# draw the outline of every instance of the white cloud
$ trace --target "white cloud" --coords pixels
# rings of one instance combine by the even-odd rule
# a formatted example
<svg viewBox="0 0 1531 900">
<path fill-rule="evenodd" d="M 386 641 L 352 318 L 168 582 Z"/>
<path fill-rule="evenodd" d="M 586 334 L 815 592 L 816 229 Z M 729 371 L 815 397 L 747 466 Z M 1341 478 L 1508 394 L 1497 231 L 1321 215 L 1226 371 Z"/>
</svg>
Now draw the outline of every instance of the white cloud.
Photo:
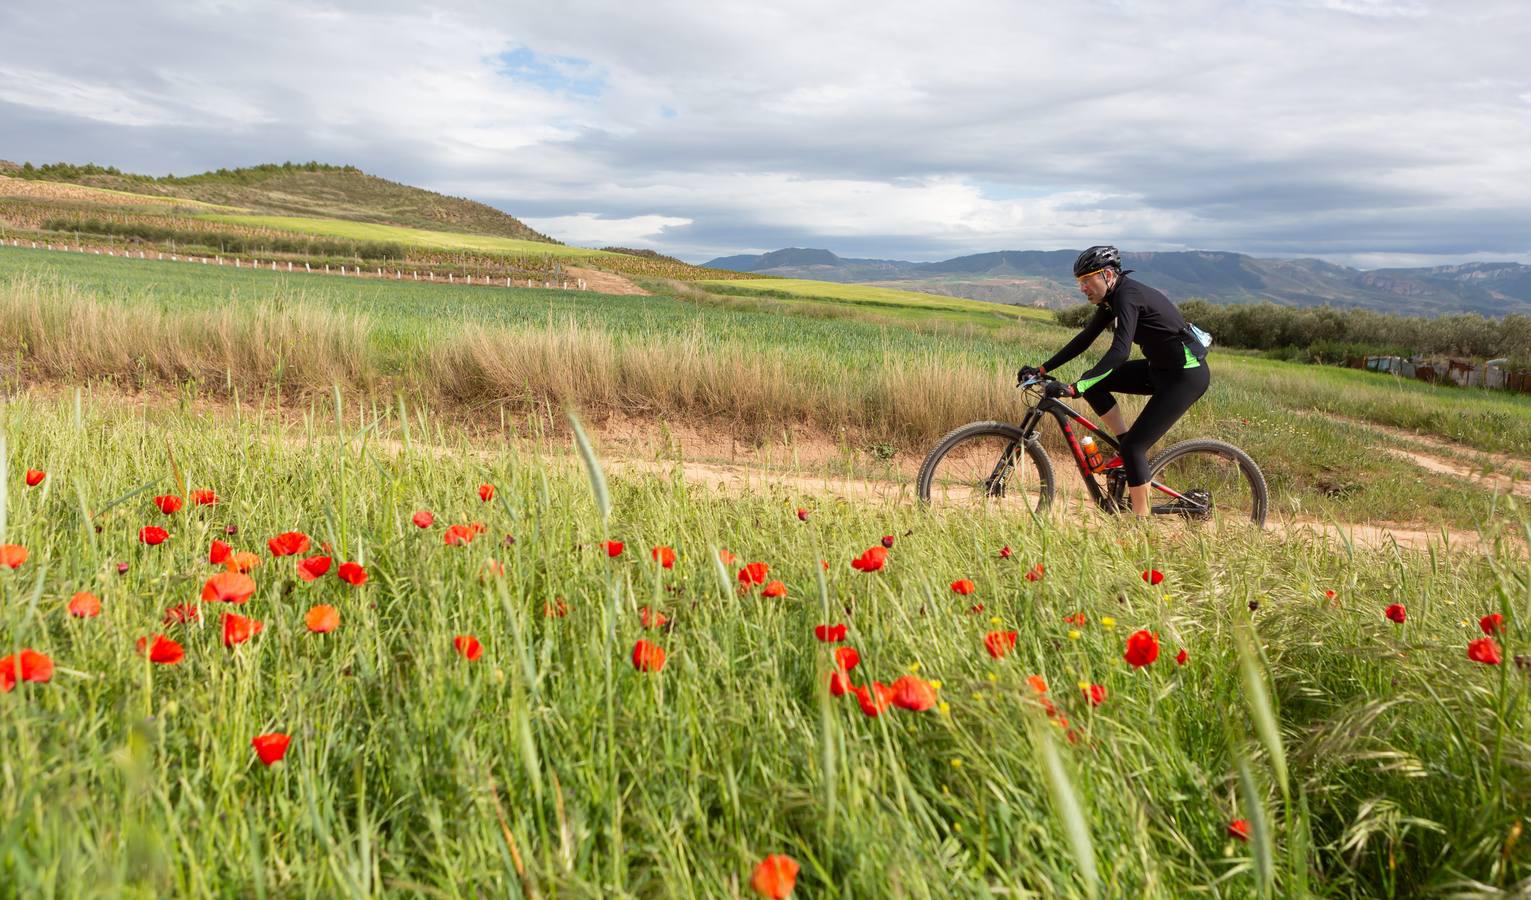
<svg viewBox="0 0 1531 900">
<path fill-rule="evenodd" d="M 616 219 L 605 218 L 595 213 L 580 213 L 575 215 L 541 218 L 524 218 L 524 222 L 533 228 L 567 243 L 584 246 L 619 246 L 644 248 L 652 246 L 665 229 L 692 224 L 692 220 L 686 218 L 650 215 Z"/>
<path fill-rule="evenodd" d="M 424 6 L 392 0 L 233 0 L 194 13 L 166 0 L 14 5 L 0 11 L 0 100 L 27 115 L 0 114 L 0 144 L 9 158 L 89 160 L 153 173 L 311 157 L 355 163 L 382 176 L 493 202 L 574 242 L 646 243 L 695 256 L 796 243 L 900 247 L 905 255 L 1111 241 L 1156 249 L 1191 246 L 1298 254 L 1531 255 L 1522 236 L 1531 232 L 1531 123 L 1524 114 L 1531 81 L 1523 60 L 1531 23 L 1516 0 L 1459 5 L 1415 0 L 1118 2 L 1084 15 L 1069 7 L 1003 2 L 839 4 L 792 0 L 770 4 L 665 0 L 640 5 L 574 0 L 555 5 L 461 0 Z"/>
</svg>

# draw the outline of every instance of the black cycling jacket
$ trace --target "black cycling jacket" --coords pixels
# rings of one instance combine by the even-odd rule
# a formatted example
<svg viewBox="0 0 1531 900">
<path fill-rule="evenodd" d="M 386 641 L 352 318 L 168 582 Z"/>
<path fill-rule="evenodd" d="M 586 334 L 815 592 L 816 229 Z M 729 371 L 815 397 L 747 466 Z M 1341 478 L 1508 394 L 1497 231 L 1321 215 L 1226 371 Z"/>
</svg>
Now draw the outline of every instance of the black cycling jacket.
<svg viewBox="0 0 1531 900">
<path fill-rule="evenodd" d="M 1123 274 L 1098 307 L 1094 315 L 1081 332 L 1041 366 L 1048 373 L 1069 362 L 1090 346 L 1112 320 L 1116 320 L 1112 343 L 1105 355 L 1076 381 L 1076 388 L 1082 392 L 1128 360 L 1133 342 L 1138 345 L 1152 368 L 1161 369 L 1197 368 L 1206 350 L 1187 335 L 1186 320 L 1172 302 L 1162 293 Z"/>
</svg>

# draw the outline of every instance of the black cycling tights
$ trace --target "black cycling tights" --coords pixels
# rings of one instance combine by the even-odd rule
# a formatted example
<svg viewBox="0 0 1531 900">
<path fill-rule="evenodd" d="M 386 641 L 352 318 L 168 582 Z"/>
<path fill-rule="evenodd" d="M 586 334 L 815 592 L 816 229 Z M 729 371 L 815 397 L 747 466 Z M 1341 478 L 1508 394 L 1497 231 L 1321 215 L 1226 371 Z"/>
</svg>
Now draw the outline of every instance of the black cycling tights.
<svg viewBox="0 0 1531 900">
<path fill-rule="evenodd" d="M 1083 396 L 1098 415 L 1103 415 L 1117 404 L 1112 392 L 1146 395 L 1150 398 L 1127 432 L 1119 438 L 1128 486 L 1140 486 L 1149 482 L 1147 453 L 1150 447 L 1163 436 L 1194 402 L 1204 394 L 1209 386 L 1210 374 L 1205 361 L 1192 369 L 1154 369 L 1142 358 L 1121 365 L 1084 392 Z"/>
</svg>

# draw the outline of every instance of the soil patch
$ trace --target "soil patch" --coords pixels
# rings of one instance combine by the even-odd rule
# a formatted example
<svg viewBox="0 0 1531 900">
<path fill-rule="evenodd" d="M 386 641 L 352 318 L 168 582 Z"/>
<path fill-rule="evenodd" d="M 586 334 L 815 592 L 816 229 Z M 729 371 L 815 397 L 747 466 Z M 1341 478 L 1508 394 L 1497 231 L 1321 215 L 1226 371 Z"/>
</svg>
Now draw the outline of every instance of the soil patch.
<svg viewBox="0 0 1531 900">
<path fill-rule="evenodd" d="M 600 270 L 563 265 L 563 271 L 569 276 L 569 280 L 582 279 L 588 290 L 599 293 L 621 295 L 650 295 L 650 293 L 623 276 Z"/>
</svg>

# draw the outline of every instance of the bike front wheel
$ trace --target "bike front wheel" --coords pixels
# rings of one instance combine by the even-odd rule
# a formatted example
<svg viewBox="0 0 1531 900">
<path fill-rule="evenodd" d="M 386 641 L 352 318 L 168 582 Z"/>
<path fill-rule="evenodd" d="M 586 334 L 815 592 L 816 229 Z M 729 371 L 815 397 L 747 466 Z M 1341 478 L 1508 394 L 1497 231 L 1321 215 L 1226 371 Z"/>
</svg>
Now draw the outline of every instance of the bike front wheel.
<svg viewBox="0 0 1531 900">
<path fill-rule="evenodd" d="M 1150 462 L 1150 505 L 1155 515 L 1177 516 L 1188 520 L 1226 525 L 1263 527 L 1268 508 L 1268 490 L 1262 471 L 1246 453 L 1233 445 L 1213 439 L 1193 439 L 1169 446 Z"/>
<path fill-rule="evenodd" d="M 922 503 L 938 509 L 965 509 L 1010 510 L 1041 513 L 1051 504 L 1054 492 L 1054 475 L 1049 458 L 1037 441 L 1028 441 L 1016 426 L 996 421 L 980 421 L 954 429 L 942 438 L 924 461 L 917 479 L 917 494 Z"/>
</svg>

